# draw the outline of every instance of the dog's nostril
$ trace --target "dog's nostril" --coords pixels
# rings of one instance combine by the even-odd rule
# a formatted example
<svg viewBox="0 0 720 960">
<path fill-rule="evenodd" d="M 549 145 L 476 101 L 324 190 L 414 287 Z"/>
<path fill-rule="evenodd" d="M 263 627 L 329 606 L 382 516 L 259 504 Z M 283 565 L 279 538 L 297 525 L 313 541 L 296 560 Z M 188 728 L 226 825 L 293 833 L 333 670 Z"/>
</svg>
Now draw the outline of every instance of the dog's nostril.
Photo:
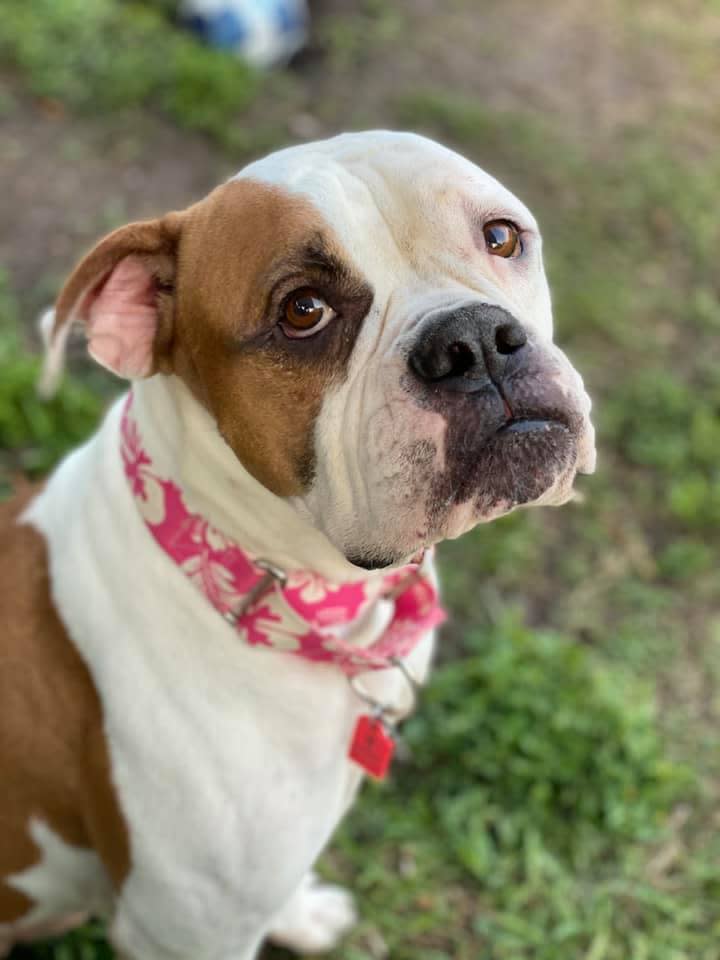
<svg viewBox="0 0 720 960">
<path fill-rule="evenodd" d="M 497 352 L 502 355 L 510 355 L 526 344 L 527 338 L 524 328 L 518 323 L 504 323 L 497 327 L 495 334 L 495 343 Z"/>
<path fill-rule="evenodd" d="M 470 345 L 461 341 L 457 341 L 450 344 L 447 349 L 448 356 L 451 366 L 451 373 L 456 376 L 462 376 L 472 369 L 477 364 L 477 359 Z"/>
</svg>

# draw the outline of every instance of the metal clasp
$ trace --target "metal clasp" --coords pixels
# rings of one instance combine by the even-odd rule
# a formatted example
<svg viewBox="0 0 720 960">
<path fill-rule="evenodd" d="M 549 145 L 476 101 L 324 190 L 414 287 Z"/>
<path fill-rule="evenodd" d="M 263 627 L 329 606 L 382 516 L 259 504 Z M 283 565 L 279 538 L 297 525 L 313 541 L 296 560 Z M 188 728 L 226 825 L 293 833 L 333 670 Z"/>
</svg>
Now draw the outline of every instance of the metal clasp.
<svg viewBox="0 0 720 960">
<path fill-rule="evenodd" d="M 238 606 L 223 613 L 224 619 L 233 626 L 262 595 L 277 582 L 282 588 L 286 585 L 288 577 L 285 571 L 265 559 L 256 559 L 253 564 L 266 572 L 245 596 Z"/>
<path fill-rule="evenodd" d="M 391 707 L 378 701 L 357 683 L 358 679 L 363 674 L 353 674 L 348 677 L 349 684 L 356 696 L 369 706 L 372 715 L 384 721 L 397 722 L 396 710 Z M 403 714 L 412 712 L 415 708 L 420 693 L 421 685 L 412 673 L 406 663 L 400 657 L 393 657 L 388 660 L 388 665 L 399 669 L 410 688 L 412 700 L 409 710 L 403 712 Z"/>
</svg>

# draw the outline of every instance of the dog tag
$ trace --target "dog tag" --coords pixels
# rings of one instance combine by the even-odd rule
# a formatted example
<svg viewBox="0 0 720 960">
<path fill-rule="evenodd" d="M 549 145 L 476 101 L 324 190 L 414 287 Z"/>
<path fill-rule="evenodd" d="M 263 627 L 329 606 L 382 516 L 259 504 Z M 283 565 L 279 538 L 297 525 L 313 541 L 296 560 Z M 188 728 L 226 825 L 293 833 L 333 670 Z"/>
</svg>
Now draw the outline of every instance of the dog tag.
<svg viewBox="0 0 720 960">
<path fill-rule="evenodd" d="M 395 750 L 395 741 L 381 718 L 377 716 L 363 715 L 358 718 L 349 751 L 349 757 L 375 779 L 381 780 L 385 778 Z"/>
</svg>

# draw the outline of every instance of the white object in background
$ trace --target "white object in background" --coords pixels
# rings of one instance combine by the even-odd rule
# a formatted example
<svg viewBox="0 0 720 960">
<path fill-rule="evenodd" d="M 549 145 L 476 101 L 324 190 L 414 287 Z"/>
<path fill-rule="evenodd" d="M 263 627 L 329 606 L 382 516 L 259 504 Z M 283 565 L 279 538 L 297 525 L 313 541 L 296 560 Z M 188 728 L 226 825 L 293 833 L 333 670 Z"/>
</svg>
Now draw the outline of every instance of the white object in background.
<svg viewBox="0 0 720 960">
<path fill-rule="evenodd" d="M 181 0 L 180 17 L 182 22 L 211 46 L 227 50 L 259 67 L 269 67 L 286 62 L 305 45 L 308 36 L 309 14 L 306 0 Z"/>
</svg>

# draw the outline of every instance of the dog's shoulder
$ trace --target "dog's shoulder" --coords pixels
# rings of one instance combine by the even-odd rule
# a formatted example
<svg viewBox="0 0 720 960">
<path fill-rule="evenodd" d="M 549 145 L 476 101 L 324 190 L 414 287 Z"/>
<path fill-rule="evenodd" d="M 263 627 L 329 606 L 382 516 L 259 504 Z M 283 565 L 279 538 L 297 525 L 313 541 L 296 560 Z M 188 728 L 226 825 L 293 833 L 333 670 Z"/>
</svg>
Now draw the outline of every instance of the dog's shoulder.
<svg viewBox="0 0 720 960">
<path fill-rule="evenodd" d="M 28 908 L 24 898 L 2 884 L 3 878 L 27 868 L 38 860 L 38 850 L 29 833 L 32 821 L 42 821 L 66 843 L 83 848 L 94 848 L 102 855 L 117 884 L 128 870 L 127 836 L 113 789 L 101 707 L 92 679 L 57 612 L 53 600 L 46 542 L 41 533 L 23 518 L 26 510 L 41 490 L 28 486 L 12 499 L 0 504 L 0 609 L 3 613 L 0 629 L 0 767 L 6 776 L 0 808 L 5 840 L 0 851 L 0 923 L 9 922 Z"/>
</svg>

